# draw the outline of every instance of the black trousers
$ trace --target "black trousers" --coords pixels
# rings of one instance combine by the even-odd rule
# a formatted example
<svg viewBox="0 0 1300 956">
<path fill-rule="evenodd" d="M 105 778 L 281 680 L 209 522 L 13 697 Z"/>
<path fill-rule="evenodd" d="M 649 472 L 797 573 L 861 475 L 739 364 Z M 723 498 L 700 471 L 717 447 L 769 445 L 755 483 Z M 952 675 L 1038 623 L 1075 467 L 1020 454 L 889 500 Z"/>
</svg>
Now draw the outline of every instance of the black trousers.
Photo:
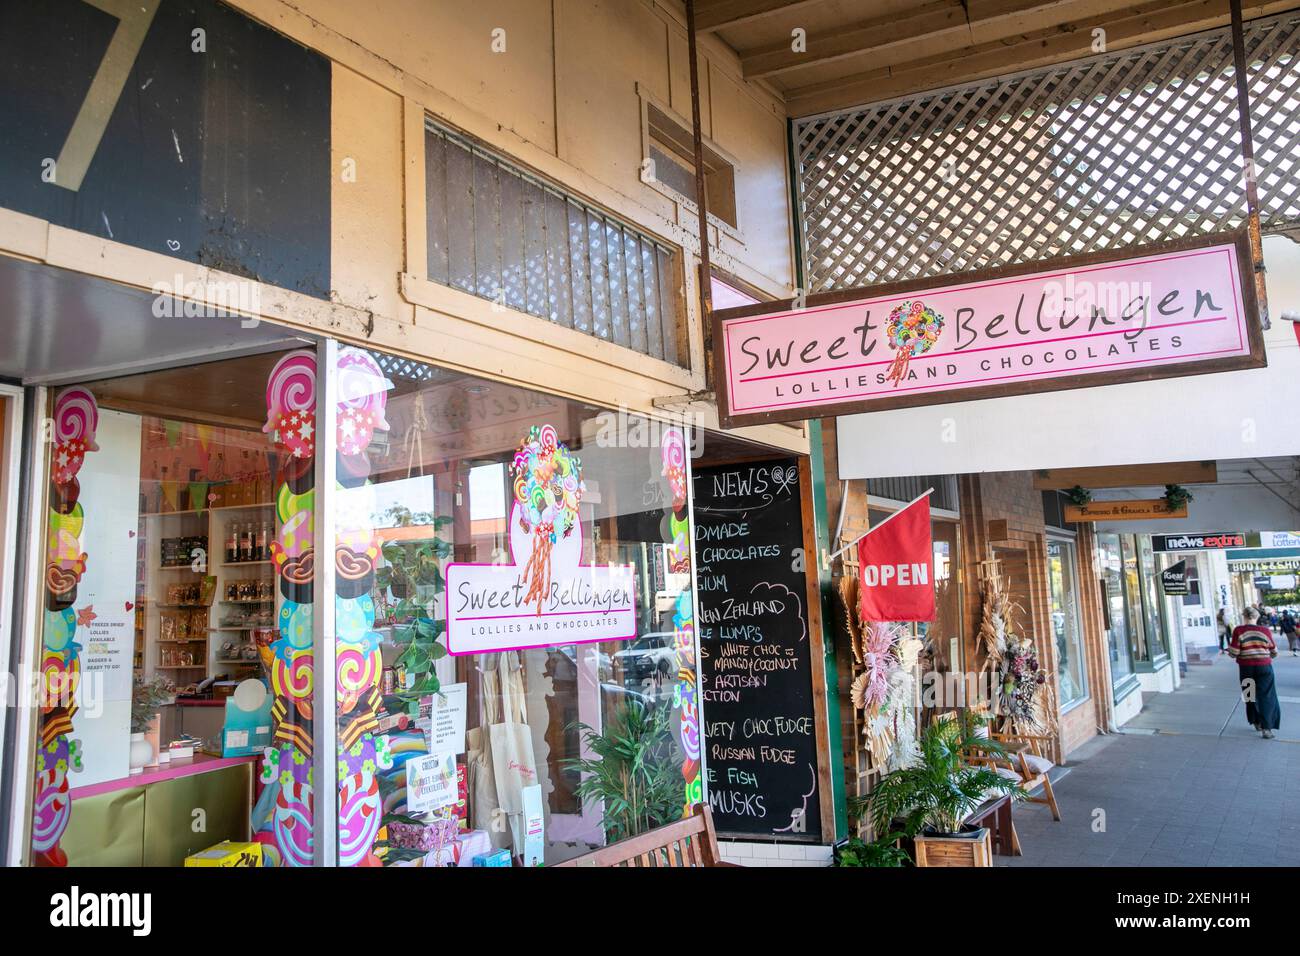
<svg viewBox="0 0 1300 956">
<path fill-rule="evenodd" d="M 1273 667 L 1269 664 L 1260 666 L 1239 666 L 1239 676 L 1246 705 L 1246 717 L 1250 724 L 1261 729 L 1277 730 L 1280 726 L 1280 702 L 1278 698 Z"/>
</svg>

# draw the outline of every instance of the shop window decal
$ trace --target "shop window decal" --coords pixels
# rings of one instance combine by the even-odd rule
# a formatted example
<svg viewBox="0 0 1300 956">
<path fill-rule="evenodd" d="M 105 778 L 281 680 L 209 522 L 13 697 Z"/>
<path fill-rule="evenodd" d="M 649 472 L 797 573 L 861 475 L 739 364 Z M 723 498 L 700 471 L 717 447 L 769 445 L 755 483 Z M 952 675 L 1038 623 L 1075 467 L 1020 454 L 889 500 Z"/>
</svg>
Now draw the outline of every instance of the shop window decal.
<svg viewBox="0 0 1300 956">
<path fill-rule="evenodd" d="M 80 742 L 71 739 L 80 674 L 79 645 L 75 639 L 78 626 L 89 622 L 74 611 L 77 586 L 85 572 L 88 558 L 79 545 L 85 517 L 79 500 L 80 488 L 77 476 L 87 452 L 97 451 L 98 406 L 93 395 L 85 388 L 73 387 L 59 392 L 54 405 L 54 445 L 45 585 L 47 590 L 41 663 L 39 742 L 37 755 L 32 838 L 32 848 L 37 865 L 66 866 L 69 860 L 58 844 L 67 828 L 72 810 L 68 774 L 82 769 Z"/>
</svg>

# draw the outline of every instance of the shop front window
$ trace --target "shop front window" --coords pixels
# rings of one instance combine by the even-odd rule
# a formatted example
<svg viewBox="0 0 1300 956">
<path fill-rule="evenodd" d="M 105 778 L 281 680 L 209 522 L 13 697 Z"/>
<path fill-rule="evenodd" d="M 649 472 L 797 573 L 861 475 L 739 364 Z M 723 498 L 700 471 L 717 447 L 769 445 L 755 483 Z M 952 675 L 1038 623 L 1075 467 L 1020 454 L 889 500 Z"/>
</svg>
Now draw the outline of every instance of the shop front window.
<svg viewBox="0 0 1300 956">
<path fill-rule="evenodd" d="M 180 865 L 185 857 L 224 840 L 250 840 L 250 796 L 265 749 L 296 741 L 310 754 L 312 694 L 310 621 L 298 645 L 274 652 L 278 612 L 286 597 L 271 563 L 278 527 L 273 489 L 288 476 L 309 483 L 313 463 L 310 440 L 297 435 L 305 455 L 295 460 L 274 437 L 262 398 L 268 378 L 289 352 L 272 351 L 53 389 L 49 413 L 54 429 L 47 446 L 49 480 L 40 664 L 41 690 L 33 790 L 32 861 L 38 865 Z M 281 768 L 300 787 L 275 819 L 286 846 L 307 848 L 300 860 L 310 862 L 310 758 Z M 268 692 L 274 674 L 286 691 L 280 701 Z M 204 807 L 203 827 L 192 827 L 191 807 Z"/>
<path fill-rule="evenodd" d="M 336 594 L 339 859 L 341 865 L 497 865 L 554 863 L 675 818 L 701 797 L 685 448 L 687 436 L 677 428 L 358 349 L 340 349 L 334 581 Z M 633 796 L 617 771 L 618 746 L 630 746 L 655 772 L 651 788 Z"/>
<path fill-rule="evenodd" d="M 1047 549 L 1052 628 L 1057 651 L 1057 667 L 1060 705 L 1062 709 L 1087 698 L 1087 689 L 1078 609 L 1075 546 L 1071 541 L 1049 539 Z"/>
<path fill-rule="evenodd" d="M 1146 633 L 1146 646 L 1149 660 L 1155 662 L 1168 655 L 1168 647 L 1165 634 L 1164 602 L 1154 553 L 1149 535 L 1141 535 L 1136 538 L 1139 561 L 1143 616 Z"/>
<path fill-rule="evenodd" d="M 1122 582 L 1128 628 L 1128 639 L 1132 658 L 1139 667 L 1149 667 L 1151 660 L 1150 644 L 1147 638 L 1147 627 L 1142 598 L 1141 569 L 1134 535 L 1120 535 L 1122 562 Z"/>
<path fill-rule="evenodd" d="M 1107 632 L 1112 684 L 1118 689 L 1129 681 L 1133 673 L 1132 653 L 1129 642 L 1130 628 L 1125 591 L 1124 575 L 1125 571 L 1123 554 L 1119 534 L 1100 533 L 1096 535 L 1098 564 L 1100 571 L 1104 613 Z"/>
</svg>

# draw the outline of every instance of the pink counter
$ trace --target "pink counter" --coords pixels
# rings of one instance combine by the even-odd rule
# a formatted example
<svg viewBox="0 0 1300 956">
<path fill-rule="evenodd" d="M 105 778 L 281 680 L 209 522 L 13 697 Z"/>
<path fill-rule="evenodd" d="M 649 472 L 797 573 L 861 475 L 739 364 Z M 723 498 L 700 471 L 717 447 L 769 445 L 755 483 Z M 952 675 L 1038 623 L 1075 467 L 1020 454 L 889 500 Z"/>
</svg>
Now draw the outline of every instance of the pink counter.
<svg viewBox="0 0 1300 956">
<path fill-rule="evenodd" d="M 71 789 L 70 796 L 74 801 L 116 791 L 218 770 L 247 763 L 253 763 L 259 759 L 257 755 L 224 758 L 199 753 L 191 758 L 172 761 L 168 764 L 145 769 L 139 774 Z"/>
</svg>

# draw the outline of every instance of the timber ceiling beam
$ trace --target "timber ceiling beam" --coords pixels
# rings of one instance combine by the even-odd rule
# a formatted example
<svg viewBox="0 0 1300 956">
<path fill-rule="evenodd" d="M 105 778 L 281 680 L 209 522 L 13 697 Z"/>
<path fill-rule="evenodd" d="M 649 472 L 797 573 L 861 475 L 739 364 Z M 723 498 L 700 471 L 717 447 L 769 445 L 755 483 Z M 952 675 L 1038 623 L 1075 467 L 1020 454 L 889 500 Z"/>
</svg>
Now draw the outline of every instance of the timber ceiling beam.
<svg viewBox="0 0 1300 956">
<path fill-rule="evenodd" d="M 825 0 L 697 0 L 695 14 L 697 32 L 712 32 L 823 3 Z"/>
<path fill-rule="evenodd" d="M 1109 466 L 1040 470 L 1033 472 L 1033 486 L 1035 490 L 1065 490 L 1078 486 L 1088 489 L 1105 488 L 1147 487 L 1171 484 L 1204 484 L 1217 482 L 1217 466 L 1215 461 L 1202 461 L 1115 466 Z"/>
<path fill-rule="evenodd" d="M 808 36 L 806 51 L 796 52 L 788 39 L 779 44 L 744 55 L 741 59 L 744 76 L 748 80 L 773 76 L 882 50 L 920 40 L 952 35 L 960 40 L 969 39 L 969 28 L 965 9 L 959 0 L 936 0 L 903 14 L 877 17 L 850 25 L 831 33 Z"/>
<path fill-rule="evenodd" d="M 1093 29 L 1103 29 L 1108 52 L 1226 25 L 1228 8 L 1222 0 L 1150 0 L 1121 10 L 909 60 L 898 64 L 803 86 L 790 83 L 795 77 L 787 77 L 786 103 L 791 116 L 804 116 L 858 105 L 1095 55 Z M 1244 13 L 1249 19 L 1295 8 L 1295 0 L 1247 3 Z"/>
</svg>

